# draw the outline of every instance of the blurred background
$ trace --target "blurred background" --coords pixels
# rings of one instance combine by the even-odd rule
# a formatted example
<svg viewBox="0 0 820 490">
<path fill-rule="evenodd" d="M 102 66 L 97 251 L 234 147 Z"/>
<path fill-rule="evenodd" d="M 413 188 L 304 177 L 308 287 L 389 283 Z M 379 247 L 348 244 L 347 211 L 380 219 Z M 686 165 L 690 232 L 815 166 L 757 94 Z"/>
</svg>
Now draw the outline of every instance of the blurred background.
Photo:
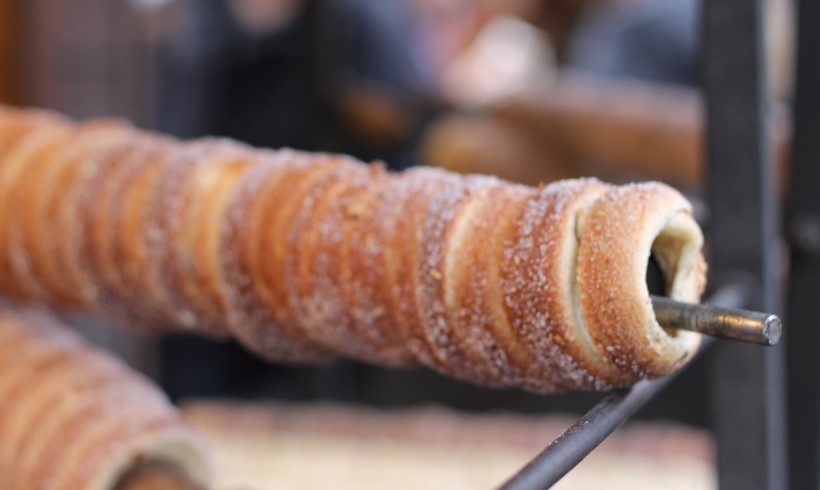
<svg viewBox="0 0 820 490">
<path fill-rule="evenodd" d="M 207 135 L 230 136 L 258 146 L 344 152 L 365 160 L 384 160 L 392 170 L 425 163 L 461 172 L 487 173 L 530 184 L 581 176 L 595 176 L 615 182 L 657 178 L 686 191 L 697 203 L 702 171 L 702 113 L 698 85 L 698 0 L 74 0 L 70 2 L 3 0 L 0 4 L 0 102 L 52 108 L 78 118 L 107 115 L 123 116 L 143 127 L 189 138 Z M 425 370 L 383 370 L 344 360 L 325 368 L 293 368 L 262 363 L 232 344 L 185 338 L 147 339 L 96 326 L 101 320 L 75 317 L 74 322 L 159 381 L 174 399 L 230 396 L 304 401 L 331 400 L 379 406 L 442 405 L 477 411 L 509 410 L 534 413 L 586 411 L 601 395 L 579 394 L 542 397 L 519 392 L 480 389 L 445 379 Z M 789 142 L 788 109 L 792 88 L 794 6 L 792 0 L 765 1 L 767 74 L 773 107 L 771 136 L 780 178 L 785 178 Z M 695 363 L 676 383 L 642 411 L 641 418 L 667 418 L 702 427 L 708 426 L 707 361 Z"/>
</svg>

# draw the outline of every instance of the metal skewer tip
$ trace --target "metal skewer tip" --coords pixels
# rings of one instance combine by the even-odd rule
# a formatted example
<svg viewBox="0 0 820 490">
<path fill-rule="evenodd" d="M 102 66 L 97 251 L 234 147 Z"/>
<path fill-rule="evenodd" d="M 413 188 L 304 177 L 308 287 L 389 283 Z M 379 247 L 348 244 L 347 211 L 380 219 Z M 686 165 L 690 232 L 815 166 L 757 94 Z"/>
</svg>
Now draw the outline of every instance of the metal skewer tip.
<svg viewBox="0 0 820 490">
<path fill-rule="evenodd" d="M 779 340 L 783 331 L 782 322 L 778 316 L 772 314 L 736 309 L 721 308 L 715 306 L 683 303 L 664 297 L 652 296 L 651 298 L 655 314 L 659 324 L 666 328 L 692 331 L 716 337 L 744 341 L 764 345 L 775 345 Z"/>
<path fill-rule="evenodd" d="M 768 345 L 773 345 L 777 344 L 782 334 L 783 325 L 781 319 L 776 315 L 770 315 L 764 322 L 764 335 L 768 341 Z"/>
</svg>

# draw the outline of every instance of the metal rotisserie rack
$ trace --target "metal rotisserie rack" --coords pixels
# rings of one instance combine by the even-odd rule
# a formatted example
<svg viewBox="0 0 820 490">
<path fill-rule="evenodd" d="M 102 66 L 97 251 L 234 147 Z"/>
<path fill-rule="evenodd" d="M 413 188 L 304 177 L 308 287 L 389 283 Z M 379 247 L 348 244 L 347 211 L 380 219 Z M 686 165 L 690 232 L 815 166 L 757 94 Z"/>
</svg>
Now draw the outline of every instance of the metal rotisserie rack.
<svg viewBox="0 0 820 490">
<path fill-rule="evenodd" d="M 708 379 L 712 426 L 716 439 L 719 489 L 820 489 L 820 421 L 820 360 L 816 354 L 820 345 L 820 302 L 815 296 L 820 289 L 820 201 L 816 187 L 820 179 L 820 140 L 814 135 L 820 128 L 820 60 L 811 51 L 820 41 L 820 9 L 816 2 L 799 2 L 797 56 L 790 179 L 778 190 L 768 141 L 769 103 L 765 95 L 763 5 L 760 1 L 723 0 L 701 3 L 701 86 L 705 100 L 706 202 L 708 209 L 706 228 L 712 290 L 705 302 L 720 306 L 784 313 L 787 323 L 784 343 L 769 349 L 732 342 L 706 342 L 703 349 L 712 350 Z M 629 389 L 612 391 L 502 486 L 507 490 L 543 489 L 557 482 L 624 422 L 674 380 L 669 378 L 639 383 Z M 791 255 L 788 276 L 783 265 L 784 243 Z M 785 205 L 782 223 L 780 201 Z"/>
</svg>

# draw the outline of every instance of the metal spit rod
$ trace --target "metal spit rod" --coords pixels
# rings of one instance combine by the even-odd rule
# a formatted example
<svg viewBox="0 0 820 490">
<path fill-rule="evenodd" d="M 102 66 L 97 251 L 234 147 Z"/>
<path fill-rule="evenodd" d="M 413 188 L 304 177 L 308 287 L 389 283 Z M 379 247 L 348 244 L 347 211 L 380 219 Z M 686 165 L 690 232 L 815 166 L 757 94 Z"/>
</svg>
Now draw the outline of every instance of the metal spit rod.
<svg viewBox="0 0 820 490">
<path fill-rule="evenodd" d="M 665 387 L 678 373 L 654 380 L 643 380 L 629 389 L 615 390 L 605 397 L 594 407 L 502 486 L 499 490 L 543 490 L 555 484 L 626 420 Z M 763 316 L 736 308 L 748 303 L 749 289 L 744 283 L 734 283 L 718 289 L 708 300 L 715 306 L 695 305 L 689 305 L 662 298 L 672 304 L 654 307 L 656 310 L 689 312 L 693 310 L 710 311 L 718 310 L 730 312 L 744 318 L 750 313 Z M 714 343 L 714 339 L 708 338 L 702 342 L 698 355 Z M 697 324 L 701 324 L 707 320 L 700 320 Z"/>
<path fill-rule="evenodd" d="M 651 296 L 653 307 L 658 323 L 664 327 L 692 331 L 716 337 L 742 341 L 771 346 L 778 342 L 782 333 L 782 323 L 779 317 L 773 314 L 750 311 L 739 309 L 731 309 L 708 305 L 682 303 L 665 297 Z"/>
</svg>

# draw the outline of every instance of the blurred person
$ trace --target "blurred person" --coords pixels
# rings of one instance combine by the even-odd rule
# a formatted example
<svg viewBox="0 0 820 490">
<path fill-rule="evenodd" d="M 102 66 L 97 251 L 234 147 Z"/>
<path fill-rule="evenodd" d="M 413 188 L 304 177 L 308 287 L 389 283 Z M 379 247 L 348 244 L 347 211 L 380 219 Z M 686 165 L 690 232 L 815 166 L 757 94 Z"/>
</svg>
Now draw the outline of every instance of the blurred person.
<svg viewBox="0 0 820 490">
<path fill-rule="evenodd" d="M 608 0 L 592 2 L 575 29 L 568 47 L 567 66 L 585 72 L 607 78 L 635 78 L 654 82 L 698 86 L 700 0 Z M 791 91 L 795 35 L 793 0 L 766 0 L 763 4 L 764 53 L 766 58 L 766 70 L 770 94 L 777 100 L 789 100 Z"/>
<path fill-rule="evenodd" d="M 698 86 L 700 3 L 696 0 L 523 0 L 511 2 L 476 0 L 477 4 L 495 12 L 493 20 L 485 23 L 470 45 L 445 68 L 441 76 L 443 92 L 454 105 L 471 109 L 472 116 L 449 117 L 432 125 L 424 142 L 426 159 L 437 166 L 468 172 L 481 171 L 532 184 L 562 176 L 593 175 L 614 180 L 639 177 L 668 178 L 670 182 L 695 189 L 700 183 L 702 114 Z M 792 0 L 768 0 L 764 3 L 766 52 L 770 93 L 775 100 L 788 100 L 791 86 L 794 33 Z M 788 129 L 782 109 L 773 112 L 773 143 L 782 162 L 788 153 Z M 475 127 L 494 128 L 494 141 L 470 138 Z M 520 168 L 523 161 L 540 166 L 536 169 Z M 667 156 L 675 153 L 674 164 Z M 639 170 L 637 175 L 626 170 Z"/>
<path fill-rule="evenodd" d="M 697 0 L 518 0 L 507 2 L 499 0 L 475 0 L 474 29 L 472 38 L 441 72 L 440 78 L 445 95 L 458 105 L 485 105 L 515 93 L 528 85 L 551 83 L 559 70 L 567 68 L 605 78 L 635 78 L 666 83 L 693 85 L 696 81 L 697 17 Z"/>
<path fill-rule="evenodd" d="M 633 78 L 657 83 L 694 86 L 698 84 L 700 0 L 515 0 L 507 2 L 500 0 L 474 0 L 475 9 L 473 34 L 458 57 L 453 57 L 452 68 L 464 63 L 463 58 L 476 58 L 472 52 L 486 43 L 489 33 L 495 30 L 494 20 L 503 17 L 513 17 L 525 22 L 543 35 L 543 43 L 554 53 L 551 59 L 541 57 L 540 62 L 547 64 L 553 70 L 569 68 L 605 79 Z M 764 5 L 764 34 L 768 81 L 773 96 L 780 100 L 788 100 L 791 86 L 794 45 L 794 0 L 765 0 Z M 482 59 L 471 60 L 472 72 L 491 71 L 499 60 L 486 56 Z M 504 37 L 495 36 L 494 45 L 509 42 Z M 531 42 L 522 37 L 519 43 L 525 51 Z M 452 67 L 444 67 L 445 79 Z M 531 64 L 540 60 L 531 56 Z M 431 2 L 448 0 L 415 0 Z"/>
<path fill-rule="evenodd" d="M 435 84 L 443 70 L 456 58 L 475 37 L 483 23 L 475 0 L 409 0 L 408 3 L 415 27 L 415 35 L 414 42 L 418 55 L 427 71 L 427 75 Z"/>
<path fill-rule="evenodd" d="M 160 129 L 179 136 L 193 137 L 207 134 L 232 137 L 253 145 L 274 148 L 289 146 L 301 149 L 342 152 L 364 159 L 380 158 L 397 168 L 409 165 L 413 138 L 429 112 L 429 83 L 409 43 L 409 27 L 403 2 L 380 2 L 373 0 L 202 0 L 183 3 L 182 14 L 162 56 L 160 86 Z"/>
<path fill-rule="evenodd" d="M 568 33 L 587 1 L 581 0 L 410 0 L 419 20 L 420 46 L 431 70 L 431 75 L 445 99 L 457 106 L 479 106 L 488 100 L 505 96 L 521 87 L 527 80 L 549 78 L 563 55 Z"/>
<path fill-rule="evenodd" d="M 570 38 L 567 50 L 567 65 L 580 71 L 608 78 L 635 78 L 663 83 L 695 85 L 697 81 L 697 61 L 699 6 L 698 0 L 613 0 L 604 2 L 597 2 L 590 6 L 579 20 Z"/>
</svg>

